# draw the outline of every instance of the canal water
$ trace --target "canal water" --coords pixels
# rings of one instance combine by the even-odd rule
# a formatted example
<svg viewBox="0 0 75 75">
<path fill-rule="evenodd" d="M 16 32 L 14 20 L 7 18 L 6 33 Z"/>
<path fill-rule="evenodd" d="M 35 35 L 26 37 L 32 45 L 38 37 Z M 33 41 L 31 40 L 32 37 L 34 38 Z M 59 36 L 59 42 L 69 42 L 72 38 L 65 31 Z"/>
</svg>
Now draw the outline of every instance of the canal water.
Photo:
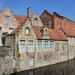
<svg viewBox="0 0 75 75">
<path fill-rule="evenodd" d="M 52 65 L 50 65 L 38 68 L 27 70 L 16 73 L 10 74 L 11 75 L 75 75 L 75 59 L 71 59 L 71 60 L 64 62 L 59 63 Z"/>
</svg>

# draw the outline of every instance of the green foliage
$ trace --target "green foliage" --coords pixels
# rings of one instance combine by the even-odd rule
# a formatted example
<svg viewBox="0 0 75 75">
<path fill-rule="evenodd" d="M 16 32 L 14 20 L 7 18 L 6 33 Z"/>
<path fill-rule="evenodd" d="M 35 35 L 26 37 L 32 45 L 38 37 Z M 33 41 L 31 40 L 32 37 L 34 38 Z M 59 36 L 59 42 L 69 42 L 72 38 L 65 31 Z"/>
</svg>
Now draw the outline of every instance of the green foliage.
<svg viewBox="0 0 75 75">
<path fill-rule="evenodd" d="M 6 75 L 4 71 L 3 74 L 4 75 Z"/>
<path fill-rule="evenodd" d="M 17 71 L 17 69 L 15 68 L 13 68 L 13 73 L 16 73 Z"/>
</svg>

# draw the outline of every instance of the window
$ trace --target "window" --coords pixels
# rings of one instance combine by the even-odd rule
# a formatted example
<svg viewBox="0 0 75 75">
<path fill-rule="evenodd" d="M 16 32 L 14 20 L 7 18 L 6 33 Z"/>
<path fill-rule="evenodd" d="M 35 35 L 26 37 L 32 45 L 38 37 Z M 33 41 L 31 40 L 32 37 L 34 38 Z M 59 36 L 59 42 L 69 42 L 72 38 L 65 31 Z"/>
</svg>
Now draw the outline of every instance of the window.
<svg viewBox="0 0 75 75">
<path fill-rule="evenodd" d="M 28 51 L 31 52 L 34 50 L 34 45 L 33 40 L 29 40 L 28 43 Z"/>
<path fill-rule="evenodd" d="M 45 50 L 53 50 L 54 48 L 54 42 L 49 40 L 45 40 L 44 42 Z"/>
<path fill-rule="evenodd" d="M 42 50 L 42 40 L 38 40 L 38 50 Z"/>
<path fill-rule="evenodd" d="M 0 46 L 3 46 L 2 40 L 2 36 L 0 36 Z"/>
<path fill-rule="evenodd" d="M 4 21 L 5 23 L 9 23 L 9 16 L 4 16 Z"/>
<path fill-rule="evenodd" d="M 49 21 L 49 28 L 51 28 L 51 21 Z"/>
<path fill-rule="evenodd" d="M 24 53 L 26 49 L 26 41 L 24 40 L 20 40 L 19 43 L 19 53 Z"/>
<path fill-rule="evenodd" d="M 47 50 L 49 49 L 49 43 L 47 39 L 45 42 L 44 40 L 45 50 Z"/>
<path fill-rule="evenodd" d="M 1 33 L 1 29 L 2 29 L 0 26 L 0 31 Z"/>
<path fill-rule="evenodd" d="M 59 45 L 60 44 L 56 43 L 55 48 L 56 51 L 59 51 Z"/>
<path fill-rule="evenodd" d="M 45 28 L 43 30 L 43 37 L 44 39 L 48 39 L 49 38 L 48 34 L 48 30 L 49 29 Z"/>
<path fill-rule="evenodd" d="M 63 43 L 62 45 L 62 51 L 66 50 L 65 49 L 65 45 Z"/>
<path fill-rule="evenodd" d="M 72 41 L 75 41 L 75 38 L 73 37 L 71 37 Z"/>
<path fill-rule="evenodd" d="M 9 30 L 13 30 L 15 28 L 9 28 Z"/>
<path fill-rule="evenodd" d="M 49 41 L 49 47 L 51 50 L 54 49 L 54 42 L 53 41 Z"/>
<path fill-rule="evenodd" d="M 30 34 L 30 29 L 28 28 L 25 29 L 25 34 L 28 35 Z"/>
<path fill-rule="evenodd" d="M 38 24 L 38 19 L 36 17 L 34 20 L 34 24 Z"/>
<path fill-rule="evenodd" d="M 44 35 L 47 36 L 47 30 L 48 29 L 44 28 Z"/>
<path fill-rule="evenodd" d="M 34 57 L 30 57 L 32 58 L 29 58 L 29 66 L 32 67 L 34 66 Z"/>
<path fill-rule="evenodd" d="M 9 33 L 11 33 L 12 32 L 14 28 L 9 28 Z"/>
<path fill-rule="evenodd" d="M 16 60 L 14 58 L 13 60 L 13 64 L 12 65 L 14 69 L 16 65 L 14 64 L 16 64 Z"/>
</svg>

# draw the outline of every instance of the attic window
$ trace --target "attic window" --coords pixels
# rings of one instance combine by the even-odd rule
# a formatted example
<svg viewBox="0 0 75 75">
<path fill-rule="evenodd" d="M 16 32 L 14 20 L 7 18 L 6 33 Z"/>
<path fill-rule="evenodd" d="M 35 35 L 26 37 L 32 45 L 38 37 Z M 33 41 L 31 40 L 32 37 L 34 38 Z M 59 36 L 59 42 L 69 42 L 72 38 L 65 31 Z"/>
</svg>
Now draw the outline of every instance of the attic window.
<svg viewBox="0 0 75 75">
<path fill-rule="evenodd" d="M 9 16 L 6 16 L 5 14 L 4 18 L 4 22 L 7 23 L 9 22 Z"/>
<path fill-rule="evenodd" d="M 35 24 L 38 24 L 38 19 L 36 17 L 34 20 Z"/>
<path fill-rule="evenodd" d="M 49 28 L 51 28 L 51 21 L 49 21 Z"/>
<path fill-rule="evenodd" d="M 48 31 L 45 27 L 44 30 L 44 35 L 46 36 Z"/>
<path fill-rule="evenodd" d="M 30 34 L 30 29 L 27 27 L 25 30 L 25 34 L 28 35 Z"/>
</svg>

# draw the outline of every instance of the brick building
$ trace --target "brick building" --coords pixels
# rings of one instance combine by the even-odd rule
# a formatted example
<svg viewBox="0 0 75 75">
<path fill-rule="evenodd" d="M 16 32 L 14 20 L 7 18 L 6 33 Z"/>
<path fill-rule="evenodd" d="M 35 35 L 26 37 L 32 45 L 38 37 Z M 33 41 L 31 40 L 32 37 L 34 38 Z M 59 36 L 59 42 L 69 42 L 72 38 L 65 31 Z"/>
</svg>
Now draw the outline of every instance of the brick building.
<svg viewBox="0 0 75 75">
<path fill-rule="evenodd" d="M 74 48 L 75 50 L 74 46 L 75 48 L 75 43 L 74 45 L 75 41 L 74 43 L 75 35 L 75 22 L 70 19 L 67 18 L 61 15 L 60 15 L 57 13 L 56 12 L 50 13 L 46 10 L 45 10 L 40 17 L 43 23 L 45 24 L 44 22 L 47 21 L 44 19 L 48 19 L 48 24 L 46 24 L 48 26 L 51 25 L 50 28 L 50 29 L 54 28 L 52 29 L 56 29 L 64 35 L 65 35 L 65 36 L 68 41 L 68 47 L 69 45 L 68 49 L 71 50 L 73 54 L 70 54 L 71 58 L 74 57 L 74 52 L 75 54 Z M 50 25 L 49 23 L 50 21 Z M 48 17 L 50 18 L 47 18 Z M 74 51 L 72 51 L 72 50 L 73 50 Z M 72 57 L 72 55 L 73 55 L 73 56 Z"/>
<path fill-rule="evenodd" d="M 75 23 L 73 21 L 58 14 L 59 13 L 54 12 L 50 14 L 49 12 L 45 10 L 40 17 L 36 14 L 32 14 L 32 13 L 30 6 L 27 10 L 27 16 L 12 16 L 15 18 L 11 21 L 16 20 L 11 24 L 16 23 L 13 26 L 14 29 L 13 30 L 11 33 L 6 35 L 5 40 L 5 46 L 10 46 L 13 51 L 12 64 L 13 62 L 12 69 L 12 71 L 14 67 L 15 69 L 16 67 L 17 71 L 29 70 L 28 69 L 36 68 L 49 65 L 54 64 L 61 62 L 63 62 L 71 59 L 75 57 L 75 47 L 74 42 L 75 44 L 74 40 L 75 36 L 74 32 L 75 34 L 75 25 L 74 27 Z M 9 32 L 9 31 L 10 30 L 6 31 Z M 4 33 L 3 31 L 2 33 Z"/>
</svg>

